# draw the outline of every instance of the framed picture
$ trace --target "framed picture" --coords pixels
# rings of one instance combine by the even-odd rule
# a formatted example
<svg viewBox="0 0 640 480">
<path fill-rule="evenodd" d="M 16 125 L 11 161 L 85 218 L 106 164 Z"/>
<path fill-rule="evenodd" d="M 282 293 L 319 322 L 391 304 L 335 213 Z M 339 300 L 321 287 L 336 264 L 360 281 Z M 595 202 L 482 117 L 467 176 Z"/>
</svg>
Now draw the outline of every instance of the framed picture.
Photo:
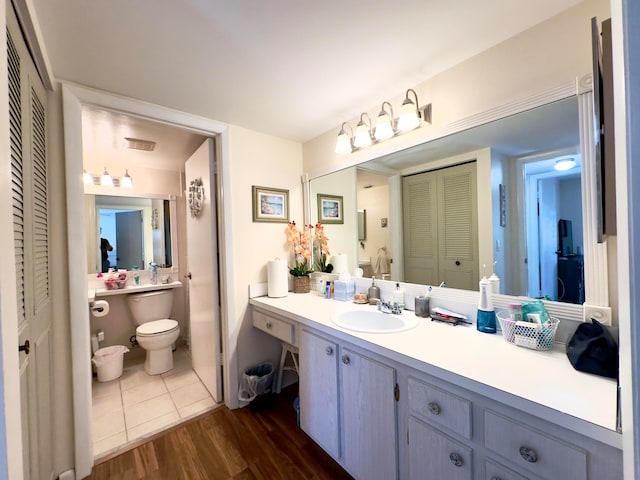
<svg viewBox="0 0 640 480">
<path fill-rule="evenodd" d="M 504 184 L 499 184 L 499 197 L 500 219 L 500 227 L 506 227 L 506 189 Z"/>
<path fill-rule="evenodd" d="M 343 209 L 343 196 L 338 196 L 321 194 L 317 194 L 318 216 L 318 222 L 325 224 L 344 224 Z"/>
<path fill-rule="evenodd" d="M 252 186 L 253 202 L 252 201 L 253 219 L 254 222 L 272 222 L 289 223 L 289 190 L 269 188 L 269 187 Z"/>
</svg>

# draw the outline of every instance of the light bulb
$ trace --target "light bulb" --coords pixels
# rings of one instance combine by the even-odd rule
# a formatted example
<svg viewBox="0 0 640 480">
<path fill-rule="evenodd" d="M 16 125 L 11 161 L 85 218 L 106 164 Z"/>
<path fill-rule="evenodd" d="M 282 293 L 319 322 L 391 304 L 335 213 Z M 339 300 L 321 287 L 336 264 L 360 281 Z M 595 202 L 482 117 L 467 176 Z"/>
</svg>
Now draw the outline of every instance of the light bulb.
<svg viewBox="0 0 640 480">
<path fill-rule="evenodd" d="M 83 170 L 83 181 L 85 185 L 92 185 L 94 184 L 94 180 L 92 175 L 90 174 L 85 170 Z"/>
<path fill-rule="evenodd" d="M 339 154 L 344 154 L 351 153 L 352 151 L 351 141 L 348 135 L 342 129 L 337 138 L 335 152 Z"/>
<path fill-rule="evenodd" d="M 417 128 L 420 124 L 420 119 L 415 104 L 411 100 L 407 98 L 402 105 L 397 127 L 399 131 L 405 132 Z"/>
<path fill-rule="evenodd" d="M 572 158 L 563 158 L 565 159 L 560 159 L 555 162 L 554 169 L 558 170 L 559 171 L 565 171 L 574 168 L 576 165 L 576 161 Z"/>
<path fill-rule="evenodd" d="M 394 136 L 394 133 L 392 125 L 392 120 L 386 112 L 382 112 L 377 118 L 377 122 L 374 134 L 376 140 L 380 141 L 388 139 Z"/>
<path fill-rule="evenodd" d="M 108 172 L 105 166 L 103 174 L 101 178 L 101 185 L 104 186 L 113 187 L 113 180 L 111 176 Z"/>
<path fill-rule="evenodd" d="M 128 169 L 126 169 L 125 172 L 125 174 L 122 179 L 121 186 L 127 188 L 132 188 L 132 178 L 128 173 Z"/>
<path fill-rule="evenodd" d="M 354 142 L 354 147 L 360 148 L 367 147 L 371 145 L 372 141 L 369 128 L 363 121 L 360 121 L 357 126 L 355 131 Z"/>
</svg>

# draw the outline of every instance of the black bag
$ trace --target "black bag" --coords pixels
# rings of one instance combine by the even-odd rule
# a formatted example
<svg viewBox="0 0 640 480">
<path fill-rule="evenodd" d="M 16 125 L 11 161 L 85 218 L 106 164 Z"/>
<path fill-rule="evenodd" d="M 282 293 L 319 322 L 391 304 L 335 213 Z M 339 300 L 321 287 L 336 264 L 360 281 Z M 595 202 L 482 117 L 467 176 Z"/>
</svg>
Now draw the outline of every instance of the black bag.
<svg viewBox="0 0 640 480">
<path fill-rule="evenodd" d="M 567 355 L 570 362 L 575 369 L 581 371 L 615 379 L 618 378 L 618 369 L 619 361 L 617 344 L 607 329 L 600 323 L 593 318 L 591 323 L 584 323 L 580 324 L 567 345 Z"/>
</svg>

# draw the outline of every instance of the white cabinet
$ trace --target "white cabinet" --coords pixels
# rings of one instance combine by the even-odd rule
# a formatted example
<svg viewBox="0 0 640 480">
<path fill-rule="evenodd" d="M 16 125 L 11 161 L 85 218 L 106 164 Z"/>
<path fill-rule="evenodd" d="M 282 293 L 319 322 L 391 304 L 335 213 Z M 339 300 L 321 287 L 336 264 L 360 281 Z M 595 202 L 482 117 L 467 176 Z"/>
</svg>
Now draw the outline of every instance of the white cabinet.
<svg viewBox="0 0 640 480">
<path fill-rule="evenodd" d="M 329 454 L 336 460 L 339 456 L 338 375 L 338 345 L 334 342 L 315 335 L 304 330 L 300 337 L 300 369 L 299 382 L 300 416 L 301 428 Z"/>
<path fill-rule="evenodd" d="M 358 352 L 347 344 L 342 344 L 303 329 L 300 338 L 300 405 L 301 427 L 350 473 L 358 479 L 397 479 L 397 429 L 395 392 L 396 388 L 394 369 Z"/>
</svg>

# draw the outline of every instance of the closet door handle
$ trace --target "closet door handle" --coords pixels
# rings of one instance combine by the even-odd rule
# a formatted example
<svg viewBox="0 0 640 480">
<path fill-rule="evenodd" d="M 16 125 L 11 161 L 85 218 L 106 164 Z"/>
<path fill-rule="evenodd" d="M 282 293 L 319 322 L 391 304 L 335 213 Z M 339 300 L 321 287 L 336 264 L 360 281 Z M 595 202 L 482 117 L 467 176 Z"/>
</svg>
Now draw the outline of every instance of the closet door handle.
<svg viewBox="0 0 640 480">
<path fill-rule="evenodd" d="M 20 345 L 19 346 L 18 348 L 19 352 L 24 351 L 26 355 L 28 355 L 30 351 L 30 344 L 29 340 L 26 340 L 24 344 Z"/>
</svg>

